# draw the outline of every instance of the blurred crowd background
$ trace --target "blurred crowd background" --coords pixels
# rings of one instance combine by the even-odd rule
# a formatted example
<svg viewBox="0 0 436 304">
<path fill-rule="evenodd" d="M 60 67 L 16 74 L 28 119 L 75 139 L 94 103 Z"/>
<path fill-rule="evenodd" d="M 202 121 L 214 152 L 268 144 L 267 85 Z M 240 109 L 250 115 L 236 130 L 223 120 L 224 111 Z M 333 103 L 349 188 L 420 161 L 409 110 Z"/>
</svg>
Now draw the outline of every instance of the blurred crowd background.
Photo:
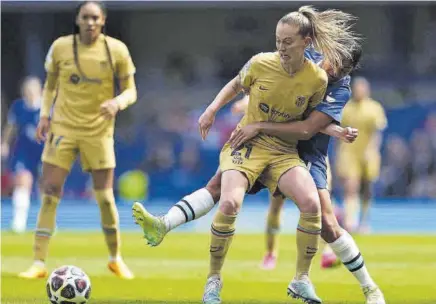
<svg viewBox="0 0 436 304">
<path fill-rule="evenodd" d="M 176 199 L 204 185 L 217 169 L 219 151 L 240 118 L 232 114 L 229 107 L 220 113 L 207 140 L 202 142 L 197 129 L 198 117 L 223 85 L 233 77 L 250 57 L 259 52 L 273 50 L 275 45 L 275 28 L 277 20 L 288 12 L 296 9 L 304 3 L 294 2 L 107 2 L 109 12 L 106 32 L 125 42 L 129 48 L 137 69 L 138 102 L 119 116 L 116 128 L 117 181 L 115 187 L 119 194 L 119 187 L 133 170 L 141 170 L 147 178 L 147 199 L 169 198 Z M 367 78 L 371 84 L 373 98 L 381 102 L 387 113 L 388 127 L 383 135 L 381 176 L 376 185 L 376 197 L 423 198 L 436 198 L 436 4 L 431 2 L 386 2 L 382 4 L 371 2 L 315 2 L 315 6 L 321 8 L 338 8 L 359 16 L 356 28 L 364 37 L 364 54 L 360 69 L 353 74 Z M 72 33 L 75 2 L 2 2 L 1 97 L 1 121 L 3 127 L 8 109 L 16 98 L 20 97 L 20 83 L 25 76 L 34 75 L 44 80 L 44 58 L 53 40 L 59 36 Z M 65 197 L 84 198 L 91 196 L 90 177 L 82 172 L 77 162 L 65 186 Z M 7 158 L 2 158 L 2 198 L 11 194 L 12 178 Z M 340 196 L 341 191 L 340 182 L 334 182 L 334 192 Z M 335 160 L 334 143 L 331 148 L 331 161 Z"/>
</svg>

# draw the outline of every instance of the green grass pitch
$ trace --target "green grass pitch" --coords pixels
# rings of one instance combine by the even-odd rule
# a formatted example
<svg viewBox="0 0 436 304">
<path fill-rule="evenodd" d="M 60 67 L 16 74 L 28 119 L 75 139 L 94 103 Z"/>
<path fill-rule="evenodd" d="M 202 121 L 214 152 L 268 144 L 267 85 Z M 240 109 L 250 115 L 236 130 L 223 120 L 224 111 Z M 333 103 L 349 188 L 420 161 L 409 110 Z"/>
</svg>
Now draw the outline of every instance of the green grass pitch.
<svg viewBox="0 0 436 304">
<path fill-rule="evenodd" d="M 71 264 L 80 267 L 87 272 L 91 279 L 93 288 L 90 303 L 200 303 L 208 267 L 208 254 L 209 234 L 171 233 L 157 249 L 146 246 L 140 233 L 123 233 L 123 255 L 127 263 L 135 273 L 136 279 L 129 281 L 123 281 L 113 276 L 106 268 L 107 254 L 102 234 L 95 232 L 66 232 L 60 231 L 54 237 L 51 244 L 48 265 L 51 270 L 64 264 Z M 356 238 L 371 274 L 384 292 L 388 303 L 432 304 L 436 303 L 436 236 L 361 236 Z M 224 267 L 224 288 L 222 293 L 223 303 L 233 304 L 240 303 L 301 303 L 286 296 L 286 288 L 295 271 L 295 235 L 282 235 L 280 239 L 281 247 L 277 270 L 267 271 L 260 270 L 258 266 L 263 254 L 264 239 L 263 235 L 236 235 Z M 33 234 L 15 235 L 3 232 L 2 236 L 1 287 L 2 303 L 48 303 L 45 292 L 45 280 L 25 280 L 17 278 L 16 274 L 31 264 Z M 312 269 L 311 276 L 319 295 L 327 304 L 364 303 L 364 298 L 354 277 L 343 267 L 327 270 L 320 270 L 318 254 Z"/>
</svg>

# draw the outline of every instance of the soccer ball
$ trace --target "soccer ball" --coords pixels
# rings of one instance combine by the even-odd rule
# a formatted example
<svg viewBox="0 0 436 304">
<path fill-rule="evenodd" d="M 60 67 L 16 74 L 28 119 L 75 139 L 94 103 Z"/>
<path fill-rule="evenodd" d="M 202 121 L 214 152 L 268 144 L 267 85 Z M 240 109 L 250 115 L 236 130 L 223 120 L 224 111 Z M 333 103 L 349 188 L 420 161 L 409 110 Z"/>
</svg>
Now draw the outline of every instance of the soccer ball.
<svg viewBox="0 0 436 304">
<path fill-rule="evenodd" d="M 46 286 L 47 295 L 52 304 L 85 304 L 89 300 L 91 291 L 91 283 L 89 277 L 79 267 L 68 265 L 66 266 L 62 266 L 53 271 L 48 280 Z"/>
</svg>

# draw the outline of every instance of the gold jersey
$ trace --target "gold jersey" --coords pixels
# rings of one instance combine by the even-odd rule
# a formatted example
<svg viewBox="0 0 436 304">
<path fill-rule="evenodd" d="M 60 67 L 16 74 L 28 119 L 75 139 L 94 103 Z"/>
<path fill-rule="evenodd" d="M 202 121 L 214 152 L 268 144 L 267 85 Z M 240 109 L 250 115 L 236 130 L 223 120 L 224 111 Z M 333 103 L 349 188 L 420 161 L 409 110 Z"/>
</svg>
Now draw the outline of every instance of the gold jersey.
<svg viewBox="0 0 436 304">
<path fill-rule="evenodd" d="M 387 127 L 387 120 L 384 109 L 378 101 L 368 98 L 369 99 L 362 100 L 358 102 L 351 99 L 344 108 L 343 112 L 342 125 L 357 128 L 359 131 L 359 135 L 354 143 L 350 144 L 340 144 L 340 148 L 339 153 L 350 153 L 356 156 L 364 156 L 365 151 L 373 149 L 375 154 L 380 152 L 376 151 L 376 147 L 369 147 L 372 137 L 376 132 L 381 131 Z"/>
<path fill-rule="evenodd" d="M 115 78 L 122 79 L 134 74 L 135 68 L 128 50 L 125 44 L 119 40 L 101 34 L 93 44 L 87 45 L 81 43 L 76 35 L 78 61 L 76 63 L 73 48 L 74 35 L 63 36 L 54 41 L 46 57 L 45 68 L 47 72 L 57 75 L 57 92 L 52 114 L 51 130 L 54 134 L 78 138 L 86 136 L 112 136 L 114 131 L 114 123 L 115 119 L 107 120 L 100 114 L 100 104 L 115 97 Z"/>
<path fill-rule="evenodd" d="M 295 75 L 290 75 L 285 71 L 280 62 L 280 58 L 278 52 L 261 53 L 253 57 L 243 68 L 240 72 L 241 83 L 245 90 L 248 91 L 250 96 L 247 110 L 239 125 L 240 127 L 257 122 L 286 122 L 298 120 L 302 120 L 304 113 L 308 107 L 313 108 L 317 106 L 323 99 L 326 89 L 328 81 L 325 71 L 311 61 L 306 59 L 302 68 Z M 278 150 L 287 153 L 297 153 L 296 146 L 298 140 L 290 141 L 285 141 L 277 137 L 271 136 L 264 134 L 260 134 L 252 140 L 253 142 L 273 150 Z"/>
</svg>

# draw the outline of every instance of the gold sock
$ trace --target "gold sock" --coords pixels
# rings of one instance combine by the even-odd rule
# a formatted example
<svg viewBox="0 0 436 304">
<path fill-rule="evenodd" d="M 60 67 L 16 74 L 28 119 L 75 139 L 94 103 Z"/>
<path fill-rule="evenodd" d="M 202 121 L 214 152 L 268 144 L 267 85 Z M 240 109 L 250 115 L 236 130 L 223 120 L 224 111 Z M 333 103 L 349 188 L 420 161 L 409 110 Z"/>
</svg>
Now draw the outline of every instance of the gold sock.
<svg viewBox="0 0 436 304">
<path fill-rule="evenodd" d="M 37 227 L 35 231 L 34 248 L 34 260 L 43 261 L 43 262 L 47 259 L 49 241 L 56 227 L 56 210 L 60 199 L 54 196 L 42 194 L 42 203 L 39 212 L 37 222 Z"/>
<path fill-rule="evenodd" d="M 211 228 L 210 258 L 210 267 L 208 277 L 216 275 L 220 276 L 224 261 L 225 258 L 233 238 L 235 231 L 235 224 L 237 215 L 227 215 L 218 210 L 214 218 Z"/>
<path fill-rule="evenodd" d="M 105 237 L 105 239 L 111 258 L 116 258 L 120 257 L 120 247 L 121 243 L 120 239 L 119 222 L 119 217 L 112 188 L 109 189 L 95 190 L 95 196 L 99 206 L 101 215 L 101 219 L 102 227 Z"/>
<path fill-rule="evenodd" d="M 296 239 L 297 241 L 297 267 L 296 278 L 298 279 L 304 276 L 308 276 L 309 274 L 312 260 L 316 253 L 319 247 L 319 243 L 321 228 L 321 214 L 304 213 L 300 213 L 300 217 L 297 229 Z"/>
<path fill-rule="evenodd" d="M 272 253 L 276 255 L 278 251 L 279 243 L 279 235 L 281 216 L 281 210 L 275 213 L 274 213 L 270 211 L 268 213 L 267 220 L 266 235 L 267 249 L 268 253 Z"/>
</svg>

